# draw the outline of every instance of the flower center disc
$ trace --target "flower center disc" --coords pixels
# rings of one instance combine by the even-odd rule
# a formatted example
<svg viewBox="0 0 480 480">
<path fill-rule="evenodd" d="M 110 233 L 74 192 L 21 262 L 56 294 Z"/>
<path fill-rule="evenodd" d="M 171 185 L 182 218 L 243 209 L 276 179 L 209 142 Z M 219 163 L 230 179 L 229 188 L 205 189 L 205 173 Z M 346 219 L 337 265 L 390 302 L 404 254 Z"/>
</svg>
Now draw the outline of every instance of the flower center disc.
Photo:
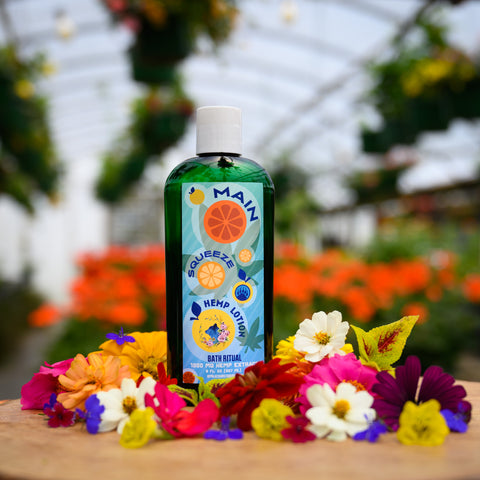
<svg viewBox="0 0 480 480">
<path fill-rule="evenodd" d="M 350 408 L 350 405 L 348 401 L 343 399 L 339 399 L 341 400 L 337 400 L 333 408 L 333 412 L 338 418 L 343 419 L 344 419 L 346 415 Z"/>
<path fill-rule="evenodd" d="M 122 404 L 124 412 L 130 415 L 133 411 L 137 409 L 137 406 L 135 398 L 128 396 L 129 397 L 125 397 Z"/>
<path fill-rule="evenodd" d="M 328 344 L 328 343 L 330 339 L 329 335 L 328 335 L 324 332 L 317 332 L 314 337 L 319 344 L 324 345 Z"/>
</svg>

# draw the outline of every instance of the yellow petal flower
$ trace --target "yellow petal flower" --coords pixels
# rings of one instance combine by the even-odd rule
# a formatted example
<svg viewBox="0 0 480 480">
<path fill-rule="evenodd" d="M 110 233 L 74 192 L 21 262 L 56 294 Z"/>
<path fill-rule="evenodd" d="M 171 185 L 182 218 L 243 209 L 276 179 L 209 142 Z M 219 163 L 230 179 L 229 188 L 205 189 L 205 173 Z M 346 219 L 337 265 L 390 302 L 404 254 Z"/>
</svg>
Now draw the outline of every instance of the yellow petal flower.
<svg viewBox="0 0 480 480">
<path fill-rule="evenodd" d="M 281 434 L 281 430 L 290 427 L 285 417 L 294 415 L 290 407 L 286 406 L 276 399 L 264 399 L 256 409 L 252 412 L 251 423 L 253 428 L 258 436 L 265 438 L 279 441 L 283 439 Z"/>
<path fill-rule="evenodd" d="M 440 404 L 436 399 L 432 399 L 419 405 L 409 401 L 407 401 L 399 418 L 399 428 L 397 432 L 397 437 L 400 442 L 407 445 L 418 445 L 433 446 L 442 444 L 449 432 L 449 429 L 444 418 L 440 412 Z"/>
<path fill-rule="evenodd" d="M 146 376 L 150 376 L 158 381 L 158 373 L 157 368 L 159 363 L 163 363 L 167 369 L 166 363 L 167 359 L 167 334 L 163 331 L 157 331 L 155 332 L 137 332 L 130 334 L 135 338 L 135 342 L 125 344 L 119 357 L 123 365 L 127 365 L 130 370 L 131 377 L 136 381 L 141 375 Z"/>
<path fill-rule="evenodd" d="M 153 417 L 155 413 L 151 407 L 148 407 L 143 410 L 138 409 L 133 411 L 128 421 L 124 426 L 120 440 L 121 445 L 126 448 L 138 448 L 144 445 L 152 438 L 157 426 L 157 424 Z"/>
<path fill-rule="evenodd" d="M 275 357 L 281 359 L 280 364 L 284 364 L 301 360 L 304 360 L 304 354 L 302 354 L 295 349 L 293 344 L 295 337 L 290 335 L 286 340 L 280 340 L 276 347 L 276 353 Z"/>
</svg>

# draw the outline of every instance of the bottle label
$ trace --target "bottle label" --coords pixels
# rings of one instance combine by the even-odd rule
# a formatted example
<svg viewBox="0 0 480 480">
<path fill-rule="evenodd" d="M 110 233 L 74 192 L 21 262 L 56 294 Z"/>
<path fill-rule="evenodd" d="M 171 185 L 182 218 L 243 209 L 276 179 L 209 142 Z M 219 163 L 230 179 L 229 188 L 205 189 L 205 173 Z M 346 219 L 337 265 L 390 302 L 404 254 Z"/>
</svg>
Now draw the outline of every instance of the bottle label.
<svg viewBox="0 0 480 480">
<path fill-rule="evenodd" d="M 197 383 L 199 377 L 205 381 L 229 378 L 238 373 L 243 373 L 246 367 L 264 359 L 264 258 L 263 185 L 259 183 L 202 183 L 184 183 L 182 187 L 183 323 L 183 383 Z"/>
</svg>

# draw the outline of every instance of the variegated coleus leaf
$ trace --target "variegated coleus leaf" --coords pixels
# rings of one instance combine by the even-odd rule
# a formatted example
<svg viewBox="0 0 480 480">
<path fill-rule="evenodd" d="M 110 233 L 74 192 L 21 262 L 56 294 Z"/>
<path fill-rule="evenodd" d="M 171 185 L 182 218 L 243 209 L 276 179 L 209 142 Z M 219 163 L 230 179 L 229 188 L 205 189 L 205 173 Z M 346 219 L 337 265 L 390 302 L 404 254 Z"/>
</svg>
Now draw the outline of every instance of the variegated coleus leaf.
<svg viewBox="0 0 480 480">
<path fill-rule="evenodd" d="M 391 370 L 393 365 L 401 356 L 407 339 L 410 334 L 413 327 L 418 319 L 418 316 L 406 316 L 401 319 L 393 323 L 371 329 L 367 332 L 360 328 L 353 325 L 352 326 L 357 338 L 360 359 L 363 364 L 374 368 L 379 371 L 384 370 Z"/>
</svg>

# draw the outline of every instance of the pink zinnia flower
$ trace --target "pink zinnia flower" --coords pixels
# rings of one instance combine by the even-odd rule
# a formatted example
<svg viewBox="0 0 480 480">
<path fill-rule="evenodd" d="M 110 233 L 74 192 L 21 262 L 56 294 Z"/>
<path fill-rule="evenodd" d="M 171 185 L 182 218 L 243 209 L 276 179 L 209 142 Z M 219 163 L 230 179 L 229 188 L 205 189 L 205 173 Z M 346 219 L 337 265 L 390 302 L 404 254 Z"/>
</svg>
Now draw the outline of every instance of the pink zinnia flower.
<svg viewBox="0 0 480 480">
<path fill-rule="evenodd" d="M 300 411 L 304 414 L 311 406 L 306 395 L 306 391 L 313 385 L 317 384 L 322 385 L 326 383 L 335 391 L 337 387 L 340 383 L 350 383 L 354 385 L 358 391 L 365 390 L 371 394 L 373 385 L 377 382 L 376 377 L 377 371 L 369 367 L 365 366 L 357 359 L 353 353 L 345 355 L 335 355 L 332 357 L 322 359 L 312 370 L 309 374 L 305 375 L 303 384 L 299 390 L 300 396 L 297 400 L 300 404 Z"/>
<path fill-rule="evenodd" d="M 21 401 L 22 409 L 43 409 L 44 405 L 49 401 L 52 393 L 57 393 L 63 390 L 58 381 L 58 377 L 66 372 L 69 368 L 73 359 L 69 359 L 49 365 L 45 362 L 45 366 L 41 366 L 38 373 L 34 374 L 31 380 L 24 385 L 21 390 Z"/>
<path fill-rule="evenodd" d="M 145 406 L 153 408 L 158 419 L 160 426 L 168 433 L 176 438 L 196 436 L 206 431 L 217 421 L 219 412 L 218 408 L 213 400 L 209 399 L 204 399 L 192 410 L 185 410 L 186 402 L 177 394 L 169 390 L 167 386 L 157 382 L 155 389 L 155 395 L 153 396 L 147 393 L 145 396 Z"/>
</svg>

